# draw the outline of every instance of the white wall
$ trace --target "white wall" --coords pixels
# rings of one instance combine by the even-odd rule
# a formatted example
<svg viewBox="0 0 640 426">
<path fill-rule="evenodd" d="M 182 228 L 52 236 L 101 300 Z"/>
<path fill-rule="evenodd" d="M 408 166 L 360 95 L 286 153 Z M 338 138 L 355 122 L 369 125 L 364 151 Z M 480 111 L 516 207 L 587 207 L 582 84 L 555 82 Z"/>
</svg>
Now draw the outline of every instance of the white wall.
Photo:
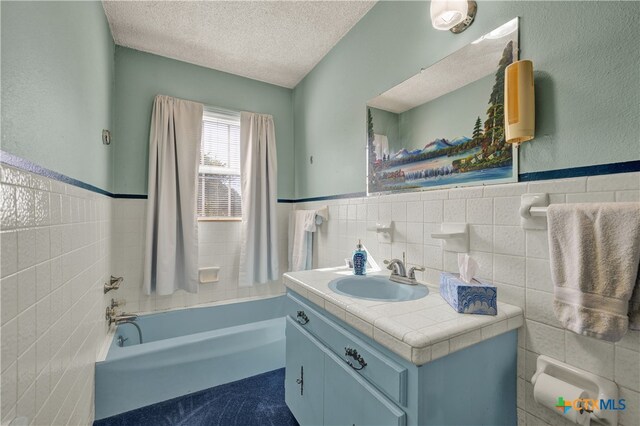
<svg viewBox="0 0 640 426">
<path fill-rule="evenodd" d="M 33 424 L 43 425 L 60 424 L 87 424 L 93 421 L 94 369 L 96 353 L 105 336 L 103 283 L 108 280 L 110 270 L 111 200 L 107 197 L 2 165 L 0 169 L 2 197 L 1 216 L 1 327 L 1 399 L 0 418 L 3 426 L 17 416 L 27 416 Z"/>
<path fill-rule="evenodd" d="M 240 236 L 240 222 L 203 222 L 199 224 L 201 266 L 221 266 L 220 282 L 202 285 L 198 296 L 181 292 L 165 297 L 146 296 L 141 292 L 146 200 L 114 199 L 3 165 L 0 169 L 1 206 L 0 211 L 1 270 L 0 289 L 1 388 L 0 421 L 3 426 L 18 416 L 24 416 L 37 425 L 92 423 L 94 406 L 94 369 L 97 353 L 103 346 L 107 332 L 104 310 L 112 297 L 127 300 L 122 309 L 132 312 L 151 311 L 192 306 L 211 302 L 282 294 L 285 290 L 280 280 L 266 285 L 243 288 L 238 287 Z M 279 204 L 281 272 L 286 272 L 287 264 L 286 246 L 287 220 L 292 204 Z M 103 295 L 103 284 L 108 281 L 111 274 L 125 277 L 121 289 Z"/>
<path fill-rule="evenodd" d="M 299 204 L 295 208 L 314 208 L 329 203 L 330 219 L 319 230 L 315 244 L 316 267 L 336 266 L 344 263 L 343 259 L 350 256 L 359 237 L 381 265 L 383 259 L 400 258 L 406 251 L 408 263 L 428 267 L 422 278 L 437 285 L 440 271 L 457 271 L 457 254 L 442 251 L 440 241 L 430 238 L 430 233 L 438 231 L 442 222 L 468 222 L 470 226 L 470 253 L 481 265 L 481 277 L 497 285 L 499 300 L 519 306 L 525 310 L 525 326 L 519 330 L 518 365 L 518 416 L 520 425 L 564 425 L 563 418 L 533 401 L 531 380 L 538 354 L 544 354 L 616 381 L 628 408 L 621 412 L 620 423 L 627 426 L 640 424 L 640 332 L 630 332 L 616 344 L 574 334 L 562 328 L 552 312 L 553 290 L 550 274 L 547 231 L 522 230 L 519 220 L 520 195 L 529 192 L 548 192 L 553 203 L 565 203 L 611 201 L 640 201 L 640 172 L 559 180 L 410 193 L 376 197 L 348 199 Z M 377 221 L 393 221 L 395 228 L 393 244 L 378 243 L 375 233 L 365 230 Z"/>
<path fill-rule="evenodd" d="M 147 200 L 125 199 L 115 199 L 113 203 L 113 233 L 112 246 L 113 250 L 112 267 L 113 273 L 118 276 L 124 276 L 124 282 L 120 290 L 108 293 L 116 298 L 124 298 L 127 304 L 121 308 L 129 312 L 142 312 L 157 311 L 227 300 L 282 294 L 284 290 L 281 280 L 267 284 L 244 288 L 238 287 L 238 281 L 240 246 L 240 222 L 199 222 L 199 267 L 220 266 L 220 282 L 201 284 L 197 295 L 179 291 L 170 296 L 148 296 L 142 293 L 142 278 L 143 272 L 146 205 Z M 278 206 L 279 231 L 280 237 L 280 270 L 283 274 L 287 269 L 287 247 L 286 238 L 287 234 L 288 214 L 292 205 L 281 203 Z"/>
<path fill-rule="evenodd" d="M 3 425 L 19 414 L 29 417 L 35 424 L 86 424 L 93 420 L 94 361 L 107 333 L 103 310 L 111 297 L 127 298 L 127 311 L 152 311 L 248 297 L 283 293 L 281 282 L 245 289 L 238 287 L 237 276 L 240 237 L 238 223 L 209 222 L 200 224 L 200 266 L 222 266 L 221 281 L 201 286 L 198 296 L 181 293 L 167 298 L 141 295 L 145 200 L 116 200 L 2 165 L 0 177 L 2 204 L 0 211 L 1 240 L 1 395 L 0 418 Z M 350 254 L 360 237 L 378 260 L 400 256 L 406 250 L 409 263 L 428 267 L 422 279 L 436 283 L 441 270 L 456 271 L 456 256 L 441 250 L 439 242 L 428 237 L 444 221 L 468 221 L 471 225 L 471 254 L 482 263 L 482 277 L 497 283 L 500 300 L 525 308 L 526 325 L 519 332 L 518 365 L 518 401 L 520 425 L 563 424 L 559 417 L 534 403 L 530 381 L 538 354 L 548 355 L 617 381 L 628 409 L 621 413 L 621 425 L 640 425 L 640 332 L 629 332 L 621 342 L 613 344 L 573 334 L 561 328 L 551 312 L 552 293 L 545 231 L 523 231 L 518 224 L 519 195 L 526 192 L 550 192 L 553 202 L 640 201 L 640 173 L 625 174 L 469 188 L 297 204 L 295 208 L 315 208 L 329 203 L 330 219 L 320 227 L 315 240 L 316 267 L 340 265 Z M 396 227 L 393 244 L 378 243 L 375 234 L 366 230 L 368 225 L 390 219 Z M 289 204 L 279 204 L 279 216 L 282 272 L 286 271 L 286 238 Z M 126 277 L 122 289 L 103 295 L 102 286 L 111 273 Z"/>
</svg>

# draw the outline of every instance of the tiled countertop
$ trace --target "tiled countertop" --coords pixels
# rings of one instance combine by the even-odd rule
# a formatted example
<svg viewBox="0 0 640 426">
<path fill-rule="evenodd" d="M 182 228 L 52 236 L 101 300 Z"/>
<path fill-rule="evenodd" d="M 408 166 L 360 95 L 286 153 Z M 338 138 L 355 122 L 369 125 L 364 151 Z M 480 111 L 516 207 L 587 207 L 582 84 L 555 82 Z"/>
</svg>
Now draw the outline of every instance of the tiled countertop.
<svg viewBox="0 0 640 426">
<path fill-rule="evenodd" d="M 498 312 L 497 316 L 461 314 L 455 312 L 440 295 L 438 287 L 428 284 L 429 294 L 422 299 L 400 302 L 385 302 L 346 297 L 329 289 L 328 284 L 331 280 L 351 274 L 343 268 L 329 268 L 315 270 L 285 273 L 284 282 L 287 287 L 325 310 L 405 359 L 417 365 L 421 365 L 487 339 L 517 328 L 523 325 L 523 312 L 521 308 L 498 301 Z M 389 275 L 379 272 L 368 275 Z"/>
</svg>

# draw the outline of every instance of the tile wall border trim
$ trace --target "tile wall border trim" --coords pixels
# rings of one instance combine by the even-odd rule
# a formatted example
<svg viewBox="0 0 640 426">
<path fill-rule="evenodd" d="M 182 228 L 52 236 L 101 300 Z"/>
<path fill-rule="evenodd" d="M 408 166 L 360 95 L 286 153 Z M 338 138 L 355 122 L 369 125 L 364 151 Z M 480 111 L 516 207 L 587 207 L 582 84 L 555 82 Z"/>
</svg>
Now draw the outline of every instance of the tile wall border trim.
<svg viewBox="0 0 640 426">
<path fill-rule="evenodd" d="M 518 182 L 524 182 L 559 179 L 633 172 L 640 171 L 640 160 L 570 168 L 524 173 L 519 174 Z M 147 199 L 147 194 L 124 194 L 112 193 L 92 185 L 40 166 L 30 161 L 0 149 L 0 163 L 42 176 L 51 179 L 116 199 Z M 366 192 L 357 192 L 341 194 L 294 199 L 284 198 L 278 199 L 278 203 L 297 203 L 366 197 Z"/>
<path fill-rule="evenodd" d="M 523 173 L 519 174 L 518 182 L 524 182 L 544 180 L 560 179 L 611 174 L 634 172 L 640 171 L 640 160 L 635 161 L 621 162 L 615 163 L 577 167 L 553 170 L 534 172 Z"/>
<path fill-rule="evenodd" d="M 45 177 L 54 180 L 71 185 L 106 196 L 113 197 L 114 194 L 95 186 L 67 176 L 43 167 L 28 160 L 2 150 L 0 150 L 0 163 Z"/>
<path fill-rule="evenodd" d="M 113 198 L 122 199 L 145 199 L 145 200 L 149 197 L 145 194 L 111 194 L 112 199 Z"/>
<path fill-rule="evenodd" d="M 366 192 L 358 192 L 354 193 L 349 193 L 333 195 L 325 196 L 321 196 L 305 198 L 297 199 L 278 199 L 278 202 L 285 203 L 298 203 L 318 201 L 332 200 L 337 199 L 354 198 L 365 197 L 367 196 Z"/>
</svg>

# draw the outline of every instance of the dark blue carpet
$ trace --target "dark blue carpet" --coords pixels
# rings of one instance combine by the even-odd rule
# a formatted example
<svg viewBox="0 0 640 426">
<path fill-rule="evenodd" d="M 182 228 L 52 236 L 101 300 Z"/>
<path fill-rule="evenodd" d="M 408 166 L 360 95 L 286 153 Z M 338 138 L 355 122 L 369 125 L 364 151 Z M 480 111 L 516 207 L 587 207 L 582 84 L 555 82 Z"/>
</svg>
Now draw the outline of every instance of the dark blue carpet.
<svg viewBox="0 0 640 426">
<path fill-rule="evenodd" d="M 238 381 L 222 385 L 144 407 L 94 422 L 94 426 L 152 426 L 164 425 L 201 426 L 284 426 L 299 425 L 284 402 L 284 385 L 285 369 L 283 368 Z"/>
</svg>

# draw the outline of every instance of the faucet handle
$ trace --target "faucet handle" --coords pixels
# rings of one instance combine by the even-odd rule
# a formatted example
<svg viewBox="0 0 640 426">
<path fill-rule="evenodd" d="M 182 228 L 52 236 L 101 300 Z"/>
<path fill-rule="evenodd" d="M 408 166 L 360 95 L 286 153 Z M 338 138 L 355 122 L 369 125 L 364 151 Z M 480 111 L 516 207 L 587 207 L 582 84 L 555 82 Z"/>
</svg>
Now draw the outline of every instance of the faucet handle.
<svg viewBox="0 0 640 426">
<path fill-rule="evenodd" d="M 112 275 L 111 276 L 109 282 L 110 283 L 104 283 L 103 288 L 104 288 L 104 292 L 105 294 L 110 291 L 119 289 L 120 286 L 123 281 L 123 277 L 116 277 Z"/>
<path fill-rule="evenodd" d="M 409 270 L 407 277 L 410 279 L 415 279 L 415 271 L 425 271 L 425 267 L 411 267 Z"/>
<path fill-rule="evenodd" d="M 383 262 L 386 266 L 387 269 L 393 271 L 393 273 L 396 273 L 395 262 L 392 260 L 386 260 L 386 258 Z"/>
<path fill-rule="evenodd" d="M 115 323 L 114 319 L 117 315 L 117 313 L 115 307 L 107 306 L 106 309 L 105 314 L 105 318 L 108 322 L 109 327 L 114 321 Z"/>
<path fill-rule="evenodd" d="M 111 301 L 111 305 L 110 303 L 111 308 L 115 308 L 123 305 L 127 302 L 123 299 L 118 299 L 112 298 Z"/>
</svg>

